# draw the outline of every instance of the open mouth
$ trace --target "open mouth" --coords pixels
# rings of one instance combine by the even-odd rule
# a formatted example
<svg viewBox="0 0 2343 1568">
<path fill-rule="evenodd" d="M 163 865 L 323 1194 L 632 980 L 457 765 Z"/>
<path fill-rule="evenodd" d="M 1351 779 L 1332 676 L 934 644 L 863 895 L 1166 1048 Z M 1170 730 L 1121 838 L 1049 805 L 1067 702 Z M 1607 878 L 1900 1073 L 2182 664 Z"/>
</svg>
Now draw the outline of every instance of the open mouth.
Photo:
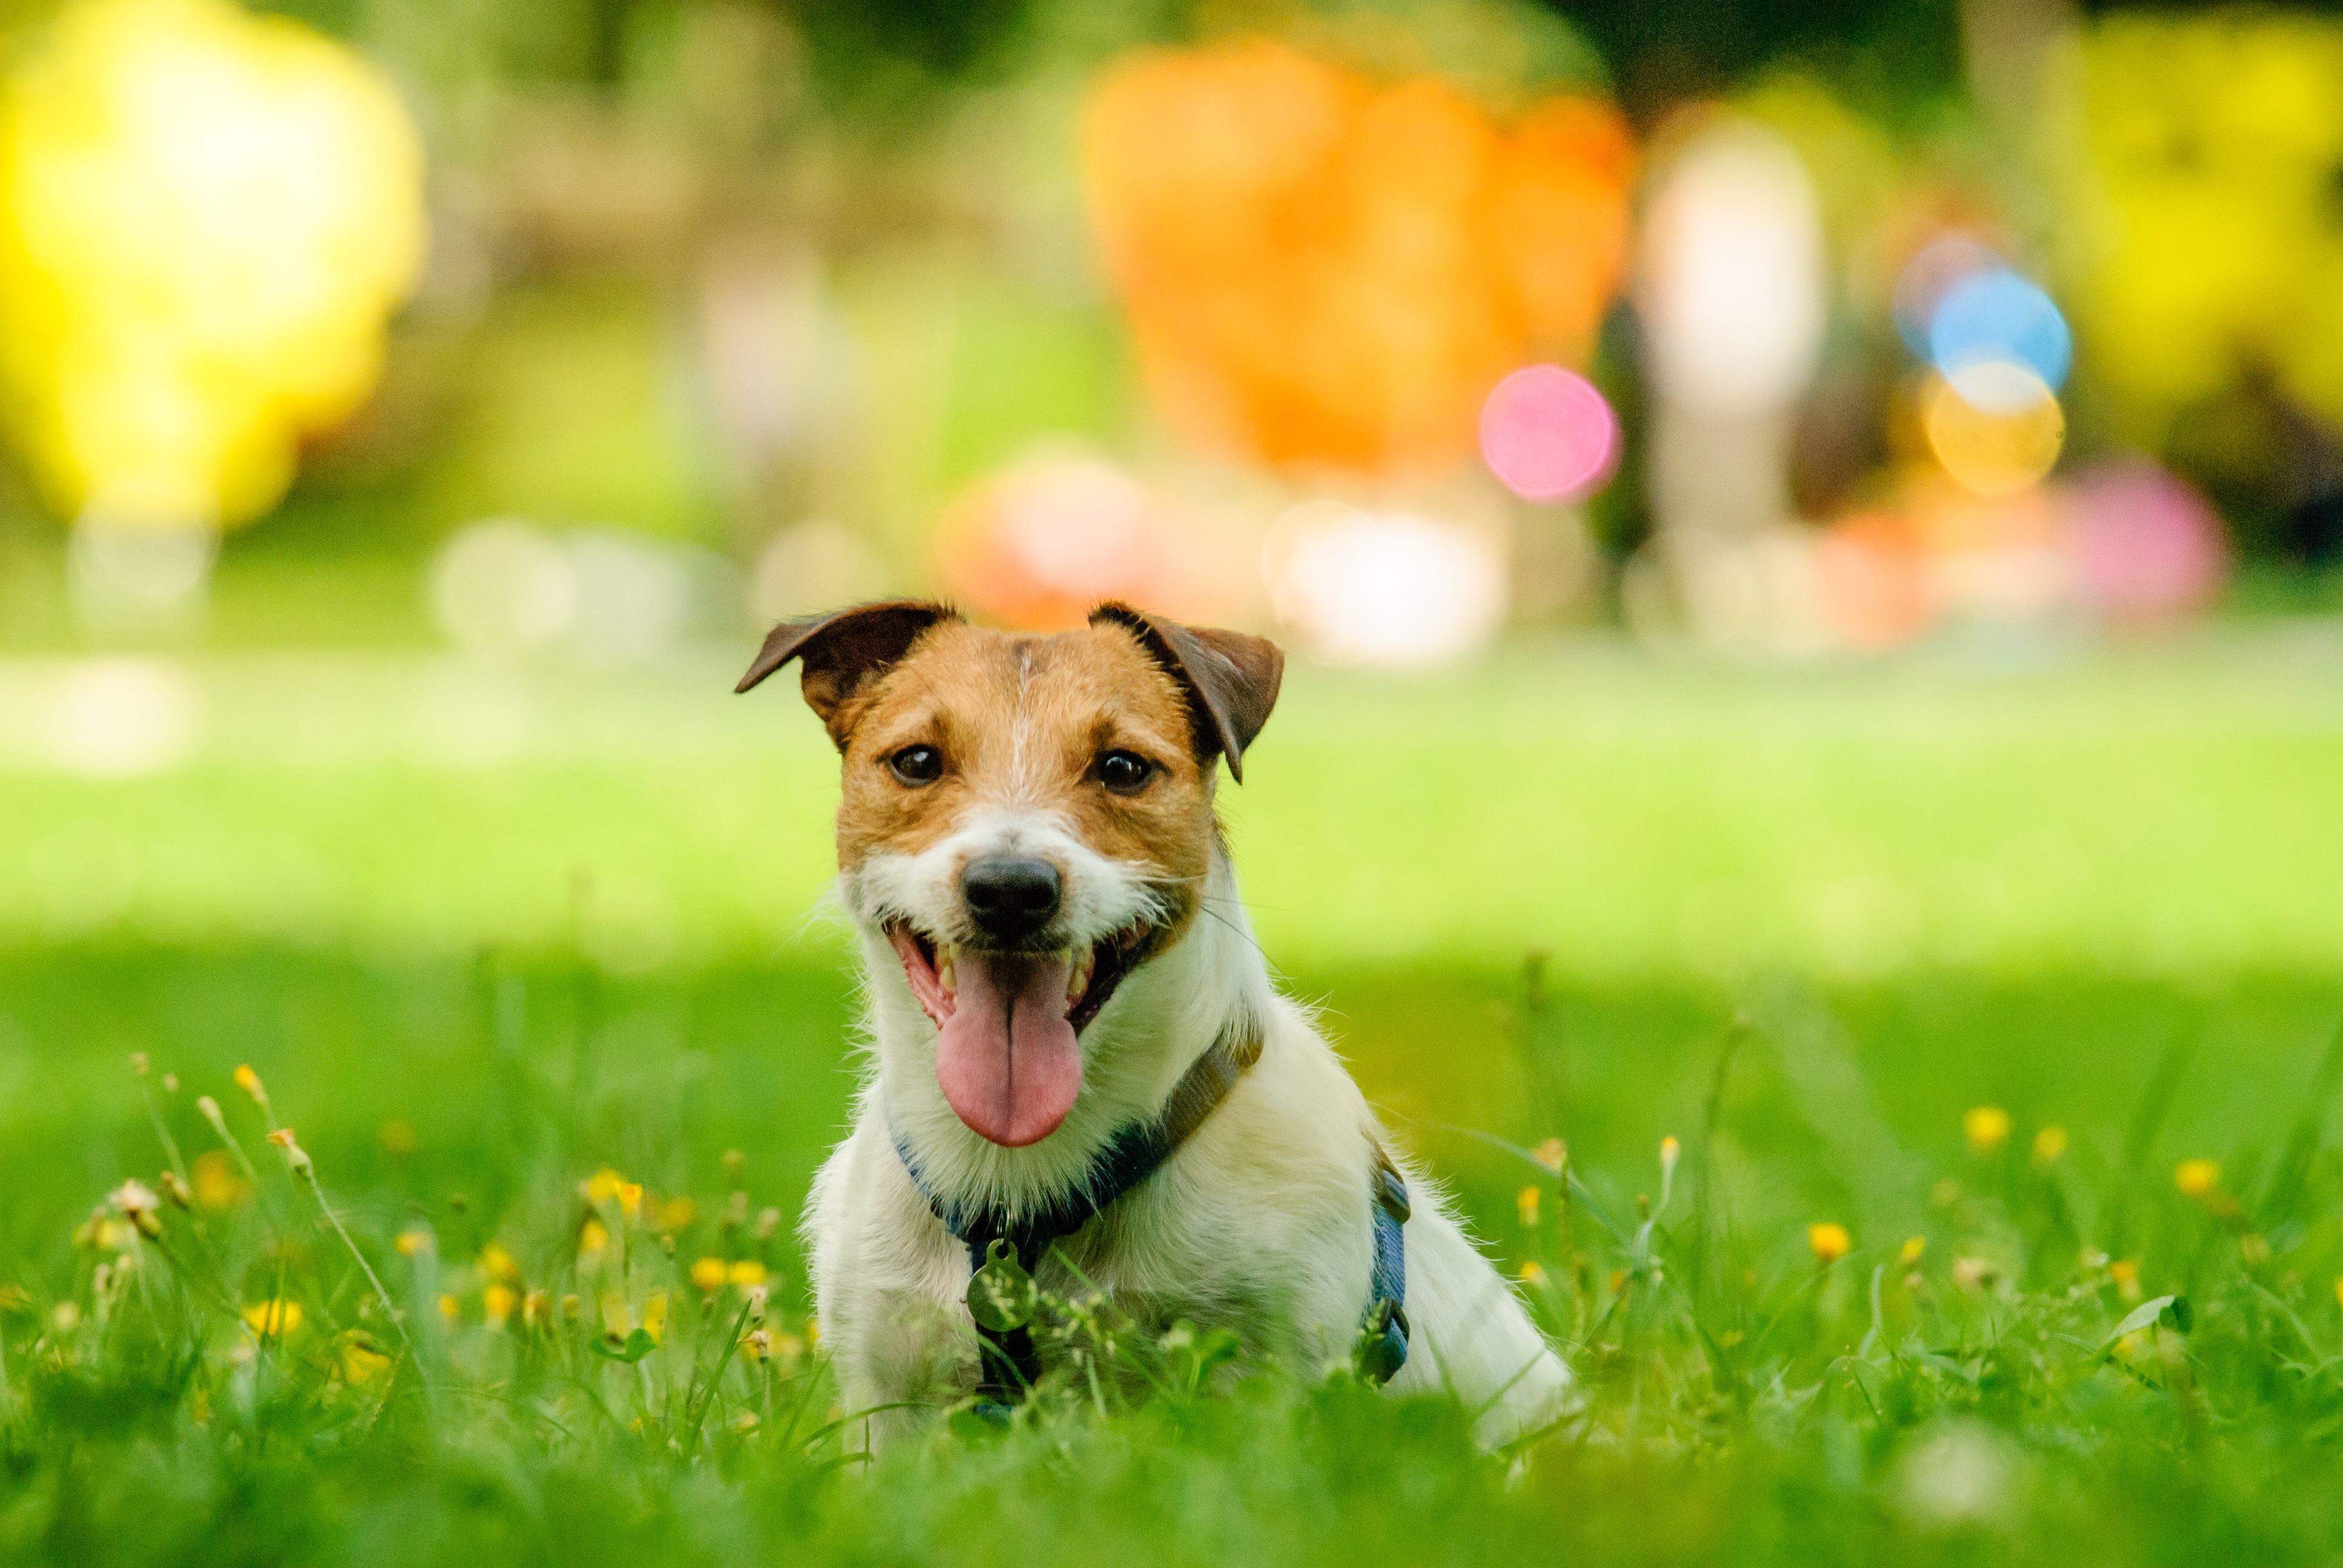
<svg viewBox="0 0 2343 1568">
<path fill-rule="evenodd" d="M 888 922 L 886 932 L 899 954 L 911 989 L 926 1012 L 940 1030 L 958 1010 L 960 971 L 969 962 L 991 966 L 1065 963 L 1064 1019 L 1077 1035 L 1098 1015 L 1123 979 L 1142 961 L 1155 932 L 1146 922 L 1137 922 L 1083 949 L 1035 952 L 996 951 L 948 944 L 940 945 L 902 920 Z"/>
<path fill-rule="evenodd" d="M 1080 1090 L 1083 1069 L 1078 1034 L 1102 1010 L 1121 980 L 1146 959 L 1154 929 L 1141 922 L 1082 948 L 1025 951 L 941 945 L 899 920 L 886 927 L 914 995 L 939 1030 L 936 1070 L 942 1091 L 963 1123 L 995 1144 L 1020 1148 L 1046 1137 L 1065 1120 Z"/>
</svg>

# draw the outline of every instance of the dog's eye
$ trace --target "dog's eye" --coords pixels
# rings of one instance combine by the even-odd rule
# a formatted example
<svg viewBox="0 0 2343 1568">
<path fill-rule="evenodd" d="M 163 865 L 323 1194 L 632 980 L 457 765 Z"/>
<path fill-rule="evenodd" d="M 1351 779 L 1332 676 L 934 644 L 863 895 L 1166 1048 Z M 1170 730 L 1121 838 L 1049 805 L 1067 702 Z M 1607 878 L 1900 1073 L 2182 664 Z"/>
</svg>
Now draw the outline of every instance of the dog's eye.
<svg viewBox="0 0 2343 1568">
<path fill-rule="evenodd" d="M 906 786 L 917 788 L 935 782 L 943 773 L 943 757 L 937 748 L 926 745 L 914 745 L 897 751 L 887 759 L 887 765 L 897 779 Z"/>
<path fill-rule="evenodd" d="M 1135 795 L 1146 788 L 1156 771 L 1155 765 L 1143 758 L 1127 750 L 1111 750 L 1101 755 L 1095 765 L 1099 781 L 1111 792 L 1124 795 Z"/>
</svg>

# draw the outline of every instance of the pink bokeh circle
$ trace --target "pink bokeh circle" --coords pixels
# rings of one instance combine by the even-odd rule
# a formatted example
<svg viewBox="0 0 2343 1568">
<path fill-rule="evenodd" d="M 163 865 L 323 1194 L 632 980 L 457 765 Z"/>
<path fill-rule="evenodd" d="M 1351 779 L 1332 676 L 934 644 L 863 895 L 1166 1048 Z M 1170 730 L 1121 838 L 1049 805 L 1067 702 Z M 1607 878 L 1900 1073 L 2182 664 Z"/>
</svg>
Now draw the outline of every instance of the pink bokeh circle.
<svg viewBox="0 0 2343 1568">
<path fill-rule="evenodd" d="M 1480 422 L 1480 446 L 1484 461 L 1494 475 L 1517 495 L 1532 500 L 1562 501 L 1580 499 L 1602 487 L 1616 468 L 1621 439 L 1617 418 L 1601 393 L 1585 378 L 1557 366 L 1541 365 L 1518 369 L 1500 381 L 1485 401 Z"/>
</svg>

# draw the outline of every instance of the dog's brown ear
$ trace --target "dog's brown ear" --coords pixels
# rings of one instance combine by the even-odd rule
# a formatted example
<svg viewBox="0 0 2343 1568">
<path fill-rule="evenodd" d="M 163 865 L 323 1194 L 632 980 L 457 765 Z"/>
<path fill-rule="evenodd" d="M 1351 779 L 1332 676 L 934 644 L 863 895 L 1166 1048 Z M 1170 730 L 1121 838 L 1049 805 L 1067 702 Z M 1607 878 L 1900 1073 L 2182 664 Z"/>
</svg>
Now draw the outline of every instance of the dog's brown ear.
<svg viewBox="0 0 2343 1568">
<path fill-rule="evenodd" d="M 842 749 L 846 740 L 838 721 L 842 709 L 861 685 L 900 659 L 920 635 L 940 622 L 960 618 L 950 607 L 930 601 L 907 599 L 866 604 L 824 614 L 781 622 L 773 628 L 735 690 L 745 694 L 793 658 L 802 660 L 801 686 L 805 699 Z"/>
<path fill-rule="evenodd" d="M 1090 623 L 1111 622 L 1128 628 L 1188 692 L 1198 759 L 1208 765 L 1214 755 L 1225 755 L 1232 778 L 1242 784 L 1242 758 L 1268 720 L 1281 688 L 1283 652 L 1269 639 L 1218 628 L 1192 627 L 1111 600 L 1094 608 Z"/>
</svg>

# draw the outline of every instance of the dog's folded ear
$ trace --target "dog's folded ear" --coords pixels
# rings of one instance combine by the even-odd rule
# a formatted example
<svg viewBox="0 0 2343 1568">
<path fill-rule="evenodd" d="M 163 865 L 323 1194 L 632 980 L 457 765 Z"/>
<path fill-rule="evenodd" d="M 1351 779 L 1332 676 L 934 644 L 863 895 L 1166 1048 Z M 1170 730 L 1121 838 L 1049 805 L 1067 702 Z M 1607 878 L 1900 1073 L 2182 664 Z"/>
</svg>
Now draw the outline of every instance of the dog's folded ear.
<svg viewBox="0 0 2343 1568">
<path fill-rule="evenodd" d="M 950 607 L 931 601 L 905 599 L 865 604 L 821 615 L 784 621 L 773 628 L 735 690 L 745 694 L 793 658 L 802 661 L 801 687 L 806 700 L 842 749 L 846 739 L 840 721 L 841 711 L 862 685 L 904 657 L 920 636 L 940 622 L 960 618 Z"/>
<path fill-rule="evenodd" d="M 1111 600 L 1091 610 L 1090 623 L 1111 622 L 1128 628 L 1189 694 L 1195 749 L 1199 760 L 1208 766 L 1215 755 L 1225 755 L 1232 778 L 1242 784 L 1242 758 L 1268 720 L 1279 692 L 1284 662 L 1282 649 L 1266 638 L 1219 628 L 1192 627 Z"/>
</svg>

